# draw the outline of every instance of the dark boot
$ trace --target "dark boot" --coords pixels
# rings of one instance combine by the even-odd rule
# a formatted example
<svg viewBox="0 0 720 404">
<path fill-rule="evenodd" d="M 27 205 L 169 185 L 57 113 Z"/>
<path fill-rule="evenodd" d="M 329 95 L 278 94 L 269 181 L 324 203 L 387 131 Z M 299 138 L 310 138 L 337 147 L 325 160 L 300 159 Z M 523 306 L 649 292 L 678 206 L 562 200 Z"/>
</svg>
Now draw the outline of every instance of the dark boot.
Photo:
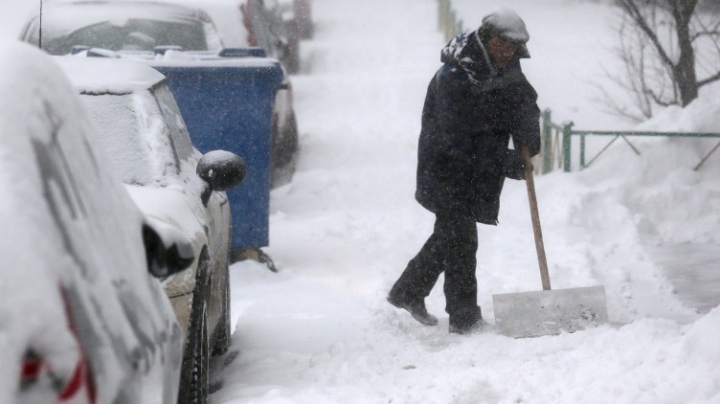
<svg viewBox="0 0 720 404">
<path fill-rule="evenodd" d="M 422 324 L 430 326 L 434 326 L 438 324 L 437 318 L 427 312 L 423 299 L 409 299 L 390 293 L 387 297 L 387 301 L 395 307 L 408 311 L 412 316 L 415 319 Z"/>
<path fill-rule="evenodd" d="M 449 322 L 449 333 L 468 334 L 480 330 L 485 323 L 482 318 L 481 309 L 478 305 L 474 308 L 470 308 L 451 315 Z"/>
</svg>

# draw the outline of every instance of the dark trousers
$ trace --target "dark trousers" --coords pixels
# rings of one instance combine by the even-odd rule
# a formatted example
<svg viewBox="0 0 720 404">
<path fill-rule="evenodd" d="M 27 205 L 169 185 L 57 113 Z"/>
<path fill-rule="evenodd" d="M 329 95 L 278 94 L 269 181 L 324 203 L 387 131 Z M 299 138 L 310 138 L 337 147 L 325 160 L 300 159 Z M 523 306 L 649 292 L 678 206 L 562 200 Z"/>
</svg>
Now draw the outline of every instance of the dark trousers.
<svg viewBox="0 0 720 404">
<path fill-rule="evenodd" d="M 410 262 L 391 290 L 390 294 L 409 301 L 422 300 L 430 294 L 441 273 L 445 273 L 444 290 L 446 301 L 446 311 L 450 316 L 450 323 L 473 323 L 478 320 L 479 310 L 477 303 L 476 256 L 478 245 L 477 226 L 474 218 L 458 217 L 451 215 L 437 214 L 434 231 L 418 253 Z"/>
</svg>

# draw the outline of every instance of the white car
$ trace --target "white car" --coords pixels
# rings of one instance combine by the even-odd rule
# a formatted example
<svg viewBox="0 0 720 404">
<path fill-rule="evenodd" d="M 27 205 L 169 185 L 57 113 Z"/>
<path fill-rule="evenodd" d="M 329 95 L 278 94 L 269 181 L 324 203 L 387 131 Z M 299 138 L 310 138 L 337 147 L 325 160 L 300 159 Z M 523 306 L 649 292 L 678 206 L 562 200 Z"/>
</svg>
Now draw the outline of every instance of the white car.
<svg viewBox="0 0 720 404">
<path fill-rule="evenodd" d="M 213 354 L 222 354 L 228 349 L 230 333 L 229 247 L 230 239 L 230 208 L 225 190 L 238 185 L 245 175 L 245 164 L 239 156 L 225 151 L 212 151 L 202 155 L 192 144 L 181 114 L 162 74 L 142 63 L 116 59 L 90 58 L 66 56 L 55 58 L 73 83 L 99 134 L 99 140 L 111 154 L 108 163 L 118 174 L 133 198 L 147 216 L 174 228 L 190 239 L 196 258 L 190 269 L 168 279 L 165 289 L 186 336 L 180 396 L 180 403 L 204 403 L 208 393 L 209 358 Z"/>
<path fill-rule="evenodd" d="M 0 265 L 2 272 L 0 287 L 0 360 L 3 386 L 0 390 L 0 403 L 116 403 L 173 404 L 177 402 L 182 350 L 182 332 L 160 281 L 190 265 L 194 257 L 188 240 L 171 228 L 147 219 L 134 203 L 107 163 L 108 158 L 86 116 L 71 84 L 51 57 L 26 44 L 0 41 L 0 217 L 3 224 L 0 234 Z"/>
</svg>

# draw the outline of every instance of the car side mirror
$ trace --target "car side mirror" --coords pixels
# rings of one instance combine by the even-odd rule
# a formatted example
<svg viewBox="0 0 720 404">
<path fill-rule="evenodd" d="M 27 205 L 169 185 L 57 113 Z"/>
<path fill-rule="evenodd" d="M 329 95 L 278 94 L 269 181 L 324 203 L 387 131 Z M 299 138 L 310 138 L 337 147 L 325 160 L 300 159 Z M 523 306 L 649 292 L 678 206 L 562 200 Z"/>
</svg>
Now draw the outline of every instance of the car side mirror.
<svg viewBox="0 0 720 404">
<path fill-rule="evenodd" d="M 150 220 L 142 227 L 142 233 L 145 249 L 148 268 L 149 272 L 154 276 L 162 279 L 184 270 L 188 268 L 193 262 L 195 258 L 191 242 L 181 232 L 170 225 L 164 223 L 156 220 Z"/>
<path fill-rule="evenodd" d="M 235 187 L 239 185 L 245 177 L 247 170 L 246 164 L 242 158 L 234 153 L 222 150 L 217 150 L 206 153 L 197 164 L 196 172 L 200 178 L 204 180 L 209 186 L 202 195 L 203 201 L 206 205 L 212 191 L 224 191 Z"/>
</svg>

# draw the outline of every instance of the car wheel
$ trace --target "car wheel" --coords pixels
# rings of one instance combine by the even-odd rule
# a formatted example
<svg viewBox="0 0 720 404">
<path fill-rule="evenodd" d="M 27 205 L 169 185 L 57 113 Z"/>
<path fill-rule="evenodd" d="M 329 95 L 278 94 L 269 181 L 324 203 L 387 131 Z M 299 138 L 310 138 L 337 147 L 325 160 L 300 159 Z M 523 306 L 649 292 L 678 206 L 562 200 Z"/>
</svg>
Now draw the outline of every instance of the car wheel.
<svg viewBox="0 0 720 404">
<path fill-rule="evenodd" d="M 206 404 L 209 389 L 209 373 L 210 369 L 209 360 L 210 354 L 209 349 L 207 292 L 208 288 L 207 275 L 207 259 L 201 259 L 198 269 L 196 287 L 193 298 L 193 308 L 187 336 L 188 340 L 182 365 L 179 404 Z"/>
<path fill-rule="evenodd" d="M 284 129 L 282 135 L 282 143 L 279 148 L 278 153 L 278 166 L 281 167 L 287 166 L 291 162 L 292 162 L 298 150 L 298 134 L 297 121 L 294 112 L 292 112 Z"/>
<path fill-rule="evenodd" d="M 202 323 L 198 332 L 198 338 L 193 348 L 193 355 L 192 378 L 190 385 L 190 398 L 192 404 L 205 404 L 207 400 L 207 396 L 209 391 L 209 373 L 210 369 L 209 360 L 209 345 L 207 325 L 207 304 L 203 304 L 201 319 Z"/>
<path fill-rule="evenodd" d="M 271 187 L 274 188 L 278 186 L 289 182 L 294 174 L 299 146 L 297 124 L 294 112 L 293 112 L 283 130 L 282 133 L 278 133 L 276 145 L 273 151 L 273 162 L 271 182 Z M 280 130 L 274 125 L 274 132 Z"/>
<path fill-rule="evenodd" d="M 213 349 L 212 356 L 224 355 L 228 350 L 230 345 L 231 330 L 230 307 L 230 298 L 231 294 L 230 289 L 229 270 L 226 266 L 225 281 L 222 305 L 222 311 L 217 337 Z"/>
<path fill-rule="evenodd" d="M 272 169 L 277 169 L 280 165 L 280 159 L 282 140 L 282 134 L 279 129 L 278 114 L 274 113 L 272 118 L 271 127 L 271 161 Z"/>
<path fill-rule="evenodd" d="M 289 51 L 287 63 L 287 69 L 289 74 L 296 74 L 300 72 L 301 65 L 300 54 L 300 46 L 299 35 L 296 33 L 292 33 L 290 39 L 291 43 L 289 47 Z"/>
</svg>

